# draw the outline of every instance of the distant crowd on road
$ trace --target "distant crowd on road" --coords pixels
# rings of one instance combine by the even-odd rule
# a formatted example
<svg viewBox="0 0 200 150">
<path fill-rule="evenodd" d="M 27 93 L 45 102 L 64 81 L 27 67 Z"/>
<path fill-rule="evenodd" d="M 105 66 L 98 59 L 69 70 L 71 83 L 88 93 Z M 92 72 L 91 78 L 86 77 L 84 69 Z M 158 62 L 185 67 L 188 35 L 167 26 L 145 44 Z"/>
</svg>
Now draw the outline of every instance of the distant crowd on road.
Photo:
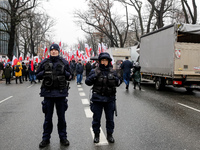
<svg viewBox="0 0 200 150">
<path fill-rule="evenodd" d="M 15 79 L 15 83 L 18 84 L 18 80 L 21 84 L 25 81 L 30 81 L 31 85 L 33 83 L 37 83 L 36 81 L 36 77 L 35 73 L 40 64 L 35 62 L 32 66 L 31 61 L 29 63 L 19 62 L 18 61 L 17 65 L 13 66 L 9 63 L 4 64 L 4 62 L 0 62 L 0 80 L 1 82 L 4 77 L 5 79 L 5 83 L 7 84 L 11 84 L 11 79 Z M 128 57 L 125 57 L 125 60 L 120 62 L 118 69 L 121 75 L 126 86 L 126 90 L 130 89 L 129 88 L 129 81 L 132 80 L 134 85 L 134 89 L 136 89 L 137 84 L 139 88 L 141 91 L 141 84 L 140 86 L 141 79 L 140 70 L 141 68 L 138 62 L 135 63 L 128 60 Z M 92 69 L 96 68 L 98 65 L 98 60 L 88 61 L 83 63 L 80 58 L 77 62 L 74 59 L 69 62 L 72 76 L 72 80 L 75 80 L 76 76 L 77 78 L 77 84 L 82 84 L 82 79 L 84 74 L 87 77 Z M 37 81 L 40 82 L 40 80 Z"/>
</svg>

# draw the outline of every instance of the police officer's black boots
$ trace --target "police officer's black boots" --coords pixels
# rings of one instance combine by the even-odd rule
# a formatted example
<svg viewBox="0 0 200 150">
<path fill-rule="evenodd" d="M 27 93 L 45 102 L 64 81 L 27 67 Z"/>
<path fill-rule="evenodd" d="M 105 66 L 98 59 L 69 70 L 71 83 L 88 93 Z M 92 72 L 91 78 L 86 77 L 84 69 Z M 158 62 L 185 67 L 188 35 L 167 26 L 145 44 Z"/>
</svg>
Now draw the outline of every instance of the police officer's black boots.
<svg viewBox="0 0 200 150">
<path fill-rule="evenodd" d="M 113 134 L 107 133 L 107 139 L 109 143 L 114 143 L 115 141 L 112 135 Z"/>
<path fill-rule="evenodd" d="M 50 142 L 50 140 L 42 140 L 42 141 L 41 143 L 40 141 L 39 148 L 43 148 L 47 146 Z"/>
<path fill-rule="evenodd" d="M 70 143 L 69 142 L 67 139 L 61 139 L 60 142 L 63 146 L 69 146 Z"/>
<path fill-rule="evenodd" d="M 95 133 L 94 136 L 94 143 L 99 143 L 99 133 Z"/>
</svg>

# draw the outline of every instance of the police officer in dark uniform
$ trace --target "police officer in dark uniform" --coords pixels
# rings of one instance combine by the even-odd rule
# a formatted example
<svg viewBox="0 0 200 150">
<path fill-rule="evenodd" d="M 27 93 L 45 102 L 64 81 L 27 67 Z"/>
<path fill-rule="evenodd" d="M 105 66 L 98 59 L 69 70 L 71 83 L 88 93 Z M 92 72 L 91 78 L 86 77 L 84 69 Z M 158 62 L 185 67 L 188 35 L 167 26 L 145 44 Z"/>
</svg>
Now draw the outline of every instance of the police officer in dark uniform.
<svg viewBox="0 0 200 150">
<path fill-rule="evenodd" d="M 68 96 L 69 82 L 66 81 L 71 79 L 71 77 L 69 65 L 67 61 L 59 56 L 60 49 L 58 45 L 53 43 L 50 47 L 50 58 L 47 58 L 41 62 L 41 64 L 36 73 L 36 75 L 37 79 L 41 80 L 43 79 L 40 96 L 45 98 L 42 102 L 42 108 L 43 112 L 45 115 L 45 120 L 43 126 L 43 134 L 42 141 L 39 145 L 40 148 L 46 147 L 50 142 L 50 139 L 53 128 L 52 118 L 54 109 L 54 105 L 56 106 L 56 110 L 58 118 L 58 125 L 57 123 L 58 132 L 61 144 L 65 146 L 69 146 L 69 142 L 67 139 L 66 125 L 65 116 L 65 111 L 67 110 L 68 106 L 66 97 Z"/>
<path fill-rule="evenodd" d="M 94 134 L 94 143 L 99 143 L 99 138 L 102 112 L 104 108 L 104 110 L 106 118 L 106 122 L 107 138 L 108 142 L 112 143 L 116 142 L 115 141 L 112 134 L 113 134 L 114 128 L 114 112 L 116 109 L 116 87 L 120 85 L 121 84 L 121 80 L 111 66 L 111 62 L 112 60 L 109 54 L 104 52 L 105 53 L 100 53 L 99 57 L 98 58 L 100 65 L 96 68 L 91 70 L 88 77 L 86 78 L 85 83 L 89 86 L 93 85 L 92 90 L 92 96 L 90 100 L 90 106 L 91 110 L 93 113 L 93 117 L 92 126 Z"/>
</svg>

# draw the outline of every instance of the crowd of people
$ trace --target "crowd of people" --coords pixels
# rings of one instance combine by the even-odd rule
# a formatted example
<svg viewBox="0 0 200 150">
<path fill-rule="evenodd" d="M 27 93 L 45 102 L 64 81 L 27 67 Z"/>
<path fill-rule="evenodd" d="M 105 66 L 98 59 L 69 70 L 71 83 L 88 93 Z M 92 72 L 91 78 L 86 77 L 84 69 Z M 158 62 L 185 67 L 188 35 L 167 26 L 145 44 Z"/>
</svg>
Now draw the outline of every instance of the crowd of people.
<svg viewBox="0 0 200 150">
<path fill-rule="evenodd" d="M 49 49 L 50 53 L 50 57 L 45 59 L 39 64 L 35 63 L 34 65 L 29 62 L 29 64 L 22 63 L 18 62 L 13 68 L 9 62 L 4 67 L 3 63 L 0 63 L 0 80 L 2 80 L 2 76 L 4 75 L 6 79 L 6 84 L 11 84 L 11 79 L 14 75 L 16 84 L 21 83 L 28 80 L 32 83 L 37 83 L 36 78 L 38 81 L 42 80 L 40 96 L 44 98 L 42 102 L 42 110 L 44 114 L 43 133 L 42 140 L 39 145 L 40 148 L 43 148 L 50 144 L 50 140 L 53 127 L 52 119 L 54 110 L 54 104 L 56 109 L 58 118 L 58 132 L 61 144 L 68 147 L 69 143 L 67 136 L 65 114 L 68 108 L 68 99 L 69 81 L 76 79 L 77 85 L 82 84 L 83 75 L 84 69 L 86 78 L 85 80 L 85 84 L 92 87 L 91 89 L 90 108 L 93 113 L 93 117 L 92 126 L 94 134 L 93 143 L 99 143 L 100 139 L 100 135 L 101 117 L 104 109 L 106 119 L 106 123 L 107 139 L 110 144 L 115 142 L 113 135 L 115 125 L 114 124 L 114 112 L 117 117 L 116 102 L 116 88 L 121 85 L 123 80 L 126 85 L 126 91 L 129 87 L 129 80 L 133 77 L 134 87 L 135 90 L 137 84 L 141 91 L 140 81 L 141 81 L 140 71 L 140 67 L 138 63 L 133 63 L 129 61 L 127 56 L 121 63 L 119 70 L 120 69 L 123 74 L 118 74 L 116 70 L 113 70 L 112 59 L 108 53 L 104 52 L 100 53 L 97 60 L 95 62 L 89 61 L 86 63 L 84 65 L 80 59 L 76 62 L 75 60 L 68 62 L 63 58 L 59 56 L 60 49 L 57 44 L 52 44 Z"/>
<path fill-rule="evenodd" d="M 17 62 L 17 65 L 12 66 L 11 63 L 2 64 L 4 63 L 2 62 L 0 62 L 0 79 L 1 81 L 4 77 L 5 79 L 5 83 L 7 84 L 11 84 L 11 79 L 15 79 L 15 82 L 16 84 L 21 83 L 21 84 L 25 81 L 30 81 L 32 85 L 33 82 L 36 83 L 36 77 L 35 73 L 37 69 L 39 64 L 35 63 L 36 64 L 31 65 L 31 60 L 30 62 L 25 64 L 24 62 Z"/>
</svg>

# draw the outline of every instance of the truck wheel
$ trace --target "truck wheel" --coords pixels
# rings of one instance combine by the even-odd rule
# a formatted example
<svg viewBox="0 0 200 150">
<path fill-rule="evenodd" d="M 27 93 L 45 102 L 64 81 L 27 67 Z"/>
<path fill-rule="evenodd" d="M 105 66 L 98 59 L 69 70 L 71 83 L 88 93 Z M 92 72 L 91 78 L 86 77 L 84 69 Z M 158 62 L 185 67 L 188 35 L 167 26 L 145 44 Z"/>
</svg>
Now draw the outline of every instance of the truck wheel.
<svg viewBox="0 0 200 150">
<path fill-rule="evenodd" d="M 163 82 L 161 78 L 158 78 L 155 82 L 155 87 L 157 91 L 161 90 L 165 87 L 164 80 Z"/>
</svg>

